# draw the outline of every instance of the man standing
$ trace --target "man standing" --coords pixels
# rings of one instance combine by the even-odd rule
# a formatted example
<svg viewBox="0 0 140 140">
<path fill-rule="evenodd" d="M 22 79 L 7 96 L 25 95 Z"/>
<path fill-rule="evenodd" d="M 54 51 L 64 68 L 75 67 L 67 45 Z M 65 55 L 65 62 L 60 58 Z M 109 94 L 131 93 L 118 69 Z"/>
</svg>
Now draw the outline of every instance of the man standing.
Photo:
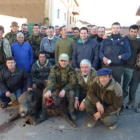
<svg viewBox="0 0 140 140">
<path fill-rule="evenodd" d="M 74 103 L 75 109 L 77 109 L 78 111 L 79 107 L 79 106 L 82 100 L 86 97 L 88 90 L 92 84 L 95 77 L 97 76 L 96 71 L 97 70 L 92 69 L 91 66 L 91 62 L 89 60 L 85 59 L 83 59 L 80 64 L 80 72 L 79 70 L 76 74 L 77 82 L 77 84 L 75 92 L 76 96 L 75 94 L 75 105 Z"/>
<path fill-rule="evenodd" d="M 54 66 L 55 62 L 55 53 L 54 55 L 55 51 L 54 53 L 55 49 L 55 44 L 58 39 L 58 38 L 54 36 L 54 27 L 53 26 L 49 26 L 47 29 L 47 37 L 43 38 L 40 45 L 40 51 L 45 51 L 46 53 L 47 58 Z"/>
<path fill-rule="evenodd" d="M 126 38 L 121 36 L 120 33 L 120 28 L 121 28 L 119 23 L 117 22 L 116 22 L 112 24 L 112 34 L 106 39 L 104 39 L 101 45 L 99 56 L 102 61 L 102 67 L 106 67 L 112 69 L 113 73 L 113 77 L 117 82 L 121 84 L 121 79 L 123 72 L 123 62 L 127 60 L 131 55 L 131 52 L 129 43 Z"/>
<path fill-rule="evenodd" d="M 134 105 L 134 100 L 136 99 L 133 99 L 134 94 L 133 96 L 132 93 L 135 94 L 135 92 L 131 91 L 132 92 L 128 92 L 130 83 L 132 79 L 135 67 L 137 56 L 138 53 L 140 49 L 140 39 L 137 38 L 138 28 L 138 26 L 136 25 L 131 25 L 129 29 L 129 35 L 127 37 L 128 41 L 130 45 L 131 51 L 131 56 L 128 60 L 124 62 L 124 66 L 123 81 L 123 102 L 129 93 L 129 101 L 126 107 L 126 108 L 131 109 Z M 130 88 L 132 91 L 132 89 L 136 86 Z M 134 82 L 133 80 L 134 84 L 136 81 Z M 135 90 L 138 88 L 134 89 Z"/>
<path fill-rule="evenodd" d="M 25 23 L 21 25 L 21 29 L 20 33 L 21 31 L 24 35 L 24 38 L 25 42 L 30 35 L 28 31 L 28 24 Z"/>
<path fill-rule="evenodd" d="M 64 53 L 68 54 L 68 55 L 70 59 L 70 63 L 72 59 L 72 54 L 74 47 L 75 43 L 73 39 L 72 38 L 68 38 L 67 35 L 67 28 L 65 26 L 61 26 L 63 27 L 60 27 L 60 34 L 63 36 L 61 38 L 57 40 L 55 47 L 55 62 L 57 63 L 58 62 L 58 58 L 60 54 Z"/>
<path fill-rule="evenodd" d="M 8 67 L 6 67 L 0 71 L 0 99 L 2 104 L 1 105 L 2 107 L 6 107 L 10 101 L 14 101 L 15 99 L 19 100 L 18 99 L 23 92 L 24 84 L 25 80 L 27 84 L 27 89 L 29 90 L 27 91 L 32 90 L 31 87 L 31 78 L 29 74 L 22 68 L 18 67 L 16 67 L 16 63 L 13 57 L 10 57 L 6 59 L 6 66 Z"/>
<path fill-rule="evenodd" d="M 103 38 L 105 34 L 105 27 L 101 26 L 99 28 L 98 26 L 97 33 L 97 37 L 95 39 L 98 45 L 98 50 L 100 50 L 100 47 L 103 40 Z M 102 65 L 100 58 L 99 61 L 98 68 L 96 69 L 99 69 L 103 66 Z"/>
<path fill-rule="evenodd" d="M 80 31 L 78 27 L 75 27 L 71 30 L 73 30 L 73 35 L 72 37 L 74 40 L 76 44 L 80 38 L 80 34 L 79 31 Z"/>
<path fill-rule="evenodd" d="M 30 72 L 31 67 L 33 62 L 33 52 L 31 47 L 29 43 L 28 42 L 24 42 L 24 37 L 23 33 L 19 32 L 17 35 L 17 42 L 13 43 L 11 47 L 12 52 L 13 56 L 15 59 L 17 66 L 19 66 L 23 68 L 28 72 Z"/>
<path fill-rule="evenodd" d="M 105 27 L 101 26 L 100 25 L 97 29 L 97 37 L 95 39 L 97 42 L 99 46 L 99 50 L 101 45 L 101 44 L 103 40 L 103 38 L 105 34 Z"/>
<path fill-rule="evenodd" d="M 54 36 L 58 38 L 61 38 L 60 29 L 60 28 L 57 24 L 54 29 L 55 35 Z"/>
<path fill-rule="evenodd" d="M 40 29 L 40 34 L 42 38 L 42 39 L 47 36 L 46 33 L 46 26 L 41 26 Z"/>
<path fill-rule="evenodd" d="M 48 76 L 50 72 L 50 70 L 52 66 L 52 65 L 48 60 L 47 58 L 46 60 L 46 53 L 42 51 L 43 52 L 39 52 L 39 60 L 36 61 L 32 66 L 31 71 L 33 84 L 33 88 L 37 88 L 38 85 L 40 85 L 45 88 L 47 79 L 48 79 Z"/>
<path fill-rule="evenodd" d="M 16 36 L 18 32 L 18 29 L 19 27 L 17 22 L 13 21 L 11 24 L 10 29 L 11 27 L 11 31 L 5 35 L 5 37 L 9 42 L 11 46 L 12 44 L 12 43 L 16 42 Z"/>
<path fill-rule="evenodd" d="M 91 31 L 90 38 L 94 39 L 95 38 L 97 37 L 97 26 L 96 25 L 92 25 L 91 27 Z"/>
<path fill-rule="evenodd" d="M 89 92 L 88 90 L 87 96 L 82 102 L 80 106 L 80 110 L 82 111 L 86 108 L 87 113 L 92 117 L 93 117 L 93 123 L 89 123 L 88 126 L 89 127 L 94 127 L 97 123 L 100 120 L 111 130 L 116 128 L 119 117 L 119 112 L 121 108 L 122 102 L 122 89 L 120 85 L 112 78 L 112 70 L 108 68 L 101 68 L 103 69 L 99 69 L 97 73 L 98 77 L 95 78 L 93 83 L 90 87 Z"/>
<path fill-rule="evenodd" d="M 0 71 L 5 65 L 5 61 L 7 57 L 11 57 L 12 55 L 11 48 L 9 42 L 6 38 L 3 38 L 4 31 L 4 27 L 2 26 L 0 26 Z"/>
<path fill-rule="evenodd" d="M 43 107 L 45 111 L 46 109 L 46 99 L 50 97 L 54 93 L 59 97 L 57 98 L 62 98 L 66 97 L 66 98 L 68 102 L 68 108 L 70 115 L 73 120 L 76 120 L 76 117 L 74 113 L 74 93 L 73 89 L 74 89 L 76 85 L 76 81 L 75 72 L 68 63 L 69 63 L 69 58 L 67 54 L 61 54 L 59 57 L 59 64 L 54 65 L 49 75 L 47 83 L 47 87 L 44 89 L 43 96 Z"/>
<path fill-rule="evenodd" d="M 88 36 L 92 35 L 91 34 L 91 25 L 90 24 L 86 26 L 88 30 Z"/>
<path fill-rule="evenodd" d="M 39 33 L 39 25 L 38 24 L 34 24 L 33 27 L 33 35 L 32 35 L 27 38 L 27 42 L 29 42 L 32 48 L 33 52 L 34 63 L 37 59 L 38 60 L 39 51 L 40 49 L 40 45 L 42 38 L 40 34 Z"/>
<path fill-rule="evenodd" d="M 80 30 L 80 40 L 79 38 L 78 43 L 75 44 L 75 47 L 73 53 L 73 66 L 75 70 L 78 70 L 79 69 L 81 60 L 86 59 L 88 59 L 91 63 L 93 68 L 96 69 L 97 69 L 99 57 L 98 54 L 98 46 L 95 40 L 90 39 L 88 36 L 88 29 L 86 27 L 82 27 Z"/>
</svg>

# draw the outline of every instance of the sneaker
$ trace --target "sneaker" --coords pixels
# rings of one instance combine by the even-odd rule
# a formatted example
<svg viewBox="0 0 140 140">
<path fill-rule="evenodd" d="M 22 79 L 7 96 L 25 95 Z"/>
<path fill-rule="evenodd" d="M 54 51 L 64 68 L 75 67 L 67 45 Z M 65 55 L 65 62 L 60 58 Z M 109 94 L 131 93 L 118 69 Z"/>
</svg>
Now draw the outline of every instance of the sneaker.
<svg viewBox="0 0 140 140">
<path fill-rule="evenodd" d="M 98 122 L 96 120 L 95 122 L 89 123 L 87 123 L 87 127 L 90 128 L 94 128 L 97 124 Z"/>
<path fill-rule="evenodd" d="M 140 113 L 140 109 L 139 106 L 136 110 L 137 113 Z"/>
<path fill-rule="evenodd" d="M 111 130 L 113 130 L 117 128 L 117 123 L 115 123 L 115 124 L 109 127 L 107 127 Z"/>
<path fill-rule="evenodd" d="M 75 113 L 71 112 L 73 113 L 70 113 L 70 115 L 71 119 L 75 121 L 76 120 L 76 116 Z"/>
<path fill-rule="evenodd" d="M 127 109 L 130 109 L 134 107 L 134 103 L 132 102 L 128 102 L 128 104 L 126 106 Z"/>
</svg>

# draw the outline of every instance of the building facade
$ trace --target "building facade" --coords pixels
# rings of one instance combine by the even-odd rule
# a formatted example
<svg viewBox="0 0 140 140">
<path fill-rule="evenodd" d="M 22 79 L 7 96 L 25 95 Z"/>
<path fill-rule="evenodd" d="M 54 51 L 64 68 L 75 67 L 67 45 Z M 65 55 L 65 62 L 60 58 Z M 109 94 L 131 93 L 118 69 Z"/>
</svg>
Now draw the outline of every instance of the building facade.
<svg viewBox="0 0 140 140">
<path fill-rule="evenodd" d="M 5 21 L 4 20 L 5 24 L 8 20 L 8 23 L 11 23 L 13 21 L 17 21 L 18 23 L 24 19 L 23 21 L 27 22 L 29 24 L 34 23 L 50 25 L 54 25 L 52 26 L 58 25 L 60 26 L 65 25 L 67 26 L 69 30 L 76 25 L 76 16 L 80 15 L 79 14 L 79 7 L 78 0 L 5 0 L 1 2 L 0 12 L 0 16 L 5 16 L 7 17 Z M 2 25 L 2 23 L 0 20 L 0 25 Z M 9 24 L 8 27 L 9 29 Z"/>
</svg>

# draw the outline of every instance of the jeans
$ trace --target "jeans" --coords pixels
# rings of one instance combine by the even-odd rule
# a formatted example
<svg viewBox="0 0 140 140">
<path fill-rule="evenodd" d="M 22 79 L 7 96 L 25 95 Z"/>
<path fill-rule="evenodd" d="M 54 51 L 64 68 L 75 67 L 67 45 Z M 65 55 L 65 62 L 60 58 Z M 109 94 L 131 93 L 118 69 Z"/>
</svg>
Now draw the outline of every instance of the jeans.
<svg viewBox="0 0 140 140">
<path fill-rule="evenodd" d="M 5 93 L 3 93 L 0 89 L 0 98 L 3 103 L 7 104 L 12 100 L 8 97 L 6 97 Z M 18 99 L 23 92 L 22 89 L 18 89 L 16 90 L 10 90 L 9 89 L 10 93 L 15 94 L 17 101 Z"/>
<path fill-rule="evenodd" d="M 131 81 L 130 83 L 129 96 L 129 102 L 130 102 L 134 103 L 135 101 L 135 97 L 136 91 L 140 82 L 140 71 L 139 70 L 135 70 Z"/>
<path fill-rule="evenodd" d="M 134 70 L 135 69 L 124 68 L 123 79 L 123 88 L 122 86 L 123 92 L 123 100 L 127 97 L 130 83 L 131 82 Z"/>
</svg>

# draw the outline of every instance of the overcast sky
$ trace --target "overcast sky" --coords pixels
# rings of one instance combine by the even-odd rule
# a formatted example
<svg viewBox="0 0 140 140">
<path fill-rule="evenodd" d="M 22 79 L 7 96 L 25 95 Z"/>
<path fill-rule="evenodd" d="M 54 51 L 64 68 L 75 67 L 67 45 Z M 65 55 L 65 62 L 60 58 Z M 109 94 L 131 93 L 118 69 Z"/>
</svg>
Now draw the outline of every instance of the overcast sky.
<svg viewBox="0 0 140 140">
<path fill-rule="evenodd" d="M 110 27 L 113 22 L 120 22 L 121 26 L 129 26 L 136 23 L 139 19 L 140 21 L 140 16 L 136 16 L 136 12 L 138 8 L 140 5 L 140 0 L 80 0 L 80 19 L 83 19 L 81 20 L 86 21 L 92 24 L 96 24 L 98 26 L 103 26 Z"/>
</svg>

